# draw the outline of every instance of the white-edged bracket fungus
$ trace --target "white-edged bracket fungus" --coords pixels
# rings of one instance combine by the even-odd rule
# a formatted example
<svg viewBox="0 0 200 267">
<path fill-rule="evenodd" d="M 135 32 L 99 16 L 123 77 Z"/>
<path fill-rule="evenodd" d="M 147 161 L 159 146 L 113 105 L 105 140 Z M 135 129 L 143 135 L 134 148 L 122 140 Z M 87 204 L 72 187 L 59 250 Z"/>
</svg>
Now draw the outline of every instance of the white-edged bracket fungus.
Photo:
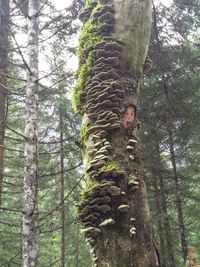
<svg viewBox="0 0 200 267">
<path fill-rule="evenodd" d="M 138 144 L 138 141 L 134 139 L 130 139 L 128 142 L 129 145 L 132 146 L 136 144 L 137 142 Z"/>
<path fill-rule="evenodd" d="M 137 220 L 135 218 L 131 217 L 130 220 L 130 221 L 132 224 Z"/>
<path fill-rule="evenodd" d="M 128 187 L 129 185 L 130 189 L 137 189 L 138 188 L 140 183 L 139 182 L 138 180 L 131 180 L 128 182 Z"/>
<path fill-rule="evenodd" d="M 128 212 L 130 207 L 128 206 L 130 205 L 125 204 L 123 204 L 118 207 L 118 211 L 122 213 L 127 213 Z"/>
<path fill-rule="evenodd" d="M 126 150 L 131 152 L 131 151 L 135 150 L 133 149 L 135 148 L 129 145 L 127 145 Z"/>
<path fill-rule="evenodd" d="M 135 226 L 132 226 L 130 229 L 130 235 L 131 237 L 135 235 L 136 234 L 136 230 Z"/>
<path fill-rule="evenodd" d="M 115 224 L 115 223 L 114 219 L 110 218 L 109 219 L 105 219 L 99 226 L 101 227 L 108 226 Z"/>
<path fill-rule="evenodd" d="M 101 230 L 99 228 L 95 227 L 87 227 L 89 228 L 82 229 L 81 232 L 85 234 L 86 237 L 89 237 L 87 236 L 92 237 L 97 237 L 101 232 Z"/>
</svg>

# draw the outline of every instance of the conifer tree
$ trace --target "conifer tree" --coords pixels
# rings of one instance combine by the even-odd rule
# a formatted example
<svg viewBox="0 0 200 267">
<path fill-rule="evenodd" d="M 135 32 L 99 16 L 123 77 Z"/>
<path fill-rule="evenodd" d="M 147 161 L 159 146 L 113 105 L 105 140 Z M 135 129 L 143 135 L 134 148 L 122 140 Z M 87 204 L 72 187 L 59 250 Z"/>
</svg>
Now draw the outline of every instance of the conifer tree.
<svg viewBox="0 0 200 267">
<path fill-rule="evenodd" d="M 149 192 L 157 199 L 157 194 L 161 194 L 158 200 L 166 199 L 166 209 L 158 214 L 155 209 L 156 204 L 154 200 L 151 203 L 156 225 L 158 225 L 160 220 L 165 220 L 169 222 L 169 227 L 159 228 L 158 234 L 166 241 L 165 232 L 166 228 L 174 248 L 172 252 L 167 248 L 168 257 L 162 248 L 161 251 L 161 257 L 162 261 L 174 254 L 175 265 L 184 264 L 186 253 L 187 242 L 196 242 L 189 231 L 195 232 L 194 227 L 197 223 L 192 223 L 192 217 L 188 216 L 188 204 L 192 202 L 187 196 L 189 191 L 193 191 L 193 187 L 192 182 L 196 175 L 191 171 L 186 159 L 190 150 L 187 149 L 198 132 L 196 125 L 196 116 L 192 117 L 188 114 L 193 114 L 193 110 L 197 111 L 196 102 L 199 97 L 197 81 L 200 79 L 197 73 L 198 65 L 198 50 L 195 46 L 195 40 L 197 39 L 196 28 L 199 23 L 197 12 L 198 3 L 194 0 L 192 4 L 184 1 L 174 1 L 171 7 L 167 9 L 163 4 L 154 8 L 152 38 L 150 48 L 150 55 L 154 63 L 154 68 L 145 80 L 143 93 L 141 99 L 141 103 L 142 109 L 140 115 L 144 123 L 143 132 L 144 156 L 147 176 L 154 177 L 154 179 L 148 179 L 148 184 Z M 158 190 L 152 190 L 152 181 L 158 176 Z M 164 266 L 170 266 L 171 260 L 167 260 Z M 169 27 L 172 31 L 166 31 Z"/>
</svg>

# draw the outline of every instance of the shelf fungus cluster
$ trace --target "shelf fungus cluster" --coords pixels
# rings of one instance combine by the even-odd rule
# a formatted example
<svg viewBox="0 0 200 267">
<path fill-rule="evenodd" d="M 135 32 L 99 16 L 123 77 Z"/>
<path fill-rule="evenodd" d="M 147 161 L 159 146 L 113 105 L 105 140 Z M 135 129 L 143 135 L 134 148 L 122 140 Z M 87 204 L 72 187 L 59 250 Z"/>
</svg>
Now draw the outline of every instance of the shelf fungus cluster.
<svg viewBox="0 0 200 267">
<path fill-rule="evenodd" d="M 139 82 L 138 73 L 131 72 L 125 61 L 127 44 L 126 41 L 115 37 L 116 18 L 114 0 L 88 0 L 80 16 L 84 24 L 80 38 L 79 56 L 80 62 L 80 66 L 78 72 L 78 81 L 74 88 L 74 102 L 77 110 L 83 117 L 80 142 L 83 156 L 86 180 L 86 189 L 79 207 L 78 221 L 84 225 L 83 231 L 88 242 L 92 245 L 105 228 L 114 227 L 119 217 L 128 216 L 131 207 L 130 203 L 130 199 L 127 195 L 128 192 L 139 188 L 140 184 L 136 177 L 137 175 L 137 164 L 138 134 L 136 114 L 136 110 Z M 136 230 L 128 218 L 129 224 L 127 231 L 131 236 L 135 234 Z"/>
<path fill-rule="evenodd" d="M 101 232 L 100 228 L 111 225 L 115 224 L 115 220 L 111 217 L 112 215 L 112 202 L 116 200 L 116 199 L 120 199 L 123 194 L 120 188 L 114 185 L 114 182 L 103 182 L 93 187 L 91 191 L 85 193 L 85 197 L 79 207 L 80 212 L 78 217 L 79 221 L 81 221 L 85 228 L 83 231 L 88 241 L 92 246 L 93 240 Z"/>
</svg>

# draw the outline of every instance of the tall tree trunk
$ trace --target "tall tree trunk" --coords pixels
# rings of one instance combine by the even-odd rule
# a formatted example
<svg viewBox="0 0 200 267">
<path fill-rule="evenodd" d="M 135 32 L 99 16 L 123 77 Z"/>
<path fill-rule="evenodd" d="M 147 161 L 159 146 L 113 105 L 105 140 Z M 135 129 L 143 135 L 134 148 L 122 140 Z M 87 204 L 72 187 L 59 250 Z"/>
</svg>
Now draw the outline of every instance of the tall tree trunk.
<svg viewBox="0 0 200 267">
<path fill-rule="evenodd" d="M 79 49 L 80 61 L 79 78 L 74 89 L 74 100 L 76 108 L 83 117 L 83 123 L 80 136 L 83 155 L 86 181 L 87 185 L 80 204 L 80 209 L 79 219 L 85 227 L 84 231 L 87 241 L 92 245 L 94 266 L 126 267 L 130 266 L 137 267 L 154 267 L 159 264 L 153 240 L 146 188 L 143 176 L 143 164 L 141 157 L 136 114 L 140 87 L 140 79 L 147 53 L 151 27 L 151 0 L 146 0 L 96 0 L 86 2 L 86 6 L 80 17 L 85 22 L 80 38 L 80 45 Z"/>
<path fill-rule="evenodd" d="M 28 48 L 27 46 L 28 58 L 27 82 L 26 93 L 26 106 L 25 145 L 25 159 L 24 182 L 23 214 L 23 238 L 22 242 L 23 244 L 23 267 L 36 266 L 37 254 L 37 233 L 36 229 L 37 213 L 37 148 L 38 140 L 37 131 L 38 109 L 38 16 L 39 4 L 38 0 L 29 0 L 29 14 L 27 19 L 28 21 Z"/>
<path fill-rule="evenodd" d="M 169 267 L 176 267 L 175 264 L 174 254 L 173 247 L 172 237 L 171 233 L 171 229 L 169 219 L 167 213 L 167 205 L 165 195 L 164 184 L 162 175 L 160 175 L 159 178 L 160 193 L 161 207 L 162 214 L 163 226 L 165 241 L 164 246 L 165 250 L 166 266 Z"/>
<path fill-rule="evenodd" d="M 0 208 L 1 206 L 1 202 L 2 186 L 3 182 L 4 164 L 4 134 L 5 130 L 6 110 L 7 88 L 7 83 L 8 61 L 8 36 L 9 28 L 8 30 L 9 20 L 9 0 L 0 0 Z"/>
<path fill-rule="evenodd" d="M 156 147 L 153 157 L 154 157 L 152 173 L 152 178 L 153 184 L 155 191 L 155 197 L 157 212 L 157 217 L 159 228 L 160 245 L 161 259 L 161 266 L 164 267 L 176 267 L 175 264 L 173 249 L 173 245 L 171 233 L 171 229 L 169 219 L 167 213 L 167 206 L 165 194 L 165 189 L 163 177 L 162 163 L 159 146 L 157 143 L 154 147 L 155 148 Z"/>
<path fill-rule="evenodd" d="M 63 135 L 63 121 L 62 112 L 60 109 L 60 144 L 61 148 L 60 161 L 60 172 L 61 170 L 60 179 L 60 186 L 61 184 L 60 191 L 61 210 L 61 267 L 65 267 L 65 207 L 64 194 L 65 190 L 64 175 L 64 149 L 63 144 L 64 146 Z"/>
<path fill-rule="evenodd" d="M 177 172 L 176 159 L 175 153 L 174 146 L 173 134 L 172 127 L 169 110 L 168 109 L 166 116 L 166 125 L 168 134 L 168 138 L 170 153 L 171 161 L 173 172 L 174 187 L 175 199 L 178 216 L 179 231 L 180 235 L 182 251 L 184 262 L 186 261 L 187 251 L 187 245 L 185 227 L 183 214 L 181 197 L 180 192 L 179 181 Z M 167 89 L 166 82 L 165 84 L 165 91 Z M 169 106 L 167 102 L 168 108 Z M 166 92 L 167 95 L 167 91 Z"/>
<path fill-rule="evenodd" d="M 153 174 L 151 178 L 154 192 L 155 205 L 156 209 L 156 219 L 158 227 L 158 232 L 160 243 L 160 250 L 161 266 L 163 267 L 167 267 L 167 260 L 165 254 L 166 249 L 165 248 L 165 235 L 164 231 L 163 220 L 162 216 L 163 216 L 162 212 L 162 208 L 160 196 L 160 192 L 158 184 L 158 180 L 157 176 L 152 173 Z"/>
<path fill-rule="evenodd" d="M 187 250 L 187 243 L 185 233 L 185 227 L 184 223 L 182 207 L 181 200 L 179 184 L 177 172 L 176 161 L 175 154 L 173 137 L 172 126 L 170 111 L 170 105 L 168 95 L 168 89 L 167 82 L 165 78 L 164 71 L 161 72 L 162 80 L 162 85 L 163 93 L 165 94 L 166 98 L 166 127 L 168 134 L 168 138 L 170 153 L 171 161 L 173 170 L 174 186 L 174 190 L 176 201 L 176 206 L 178 215 L 179 229 L 180 236 L 181 240 L 182 252 L 184 261 L 186 260 Z M 161 43 L 159 39 L 159 35 L 157 25 L 156 7 L 153 4 L 153 18 L 155 35 L 158 55 L 161 57 L 162 55 L 162 50 Z M 160 64 L 163 68 L 162 64 Z"/>
<path fill-rule="evenodd" d="M 79 262 L 80 264 L 79 250 L 79 245 L 80 241 L 79 234 L 80 231 L 78 226 L 77 225 L 76 232 L 76 267 L 79 267 L 80 266 Z"/>
</svg>

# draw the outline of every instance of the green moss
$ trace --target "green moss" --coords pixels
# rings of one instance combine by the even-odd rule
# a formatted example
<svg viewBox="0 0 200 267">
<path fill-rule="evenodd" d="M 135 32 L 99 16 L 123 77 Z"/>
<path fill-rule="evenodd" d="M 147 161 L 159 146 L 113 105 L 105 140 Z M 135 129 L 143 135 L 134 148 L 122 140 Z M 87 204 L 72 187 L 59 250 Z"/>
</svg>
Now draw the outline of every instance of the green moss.
<svg viewBox="0 0 200 267">
<path fill-rule="evenodd" d="M 80 60 L 81 60 L 84 58 L 85 52 L 88 48 L 94 45 L 98 42 L 101 41 L 102 37 L 99 33 L 99 29 L 102 24 L 97 21 L 96 22 L 92 21 L 93 15 L 96 12 L 101 9 L 102 5 L 96 0 L 89 0 L 87 1 L 86 2 L 86 6 L 85 8 L 90 6 L 92 3 L 96 3 L 96 7 L 94 7 L 93 11 L 92 11 L 90 19 L 85 23 L 82 29 L 80 34 L 79 39 L 78 55 Z"/>
<path fill-rule="evenodd" d="M 93 124 L 93 122 L 89 119 L 81 126 L 80 133 L 80 140 L 83 141 L 87 136 L 88 130 Z"/>
<path fill-rule="evenodd" d="M 79 202 L 78 205 L 77 214 L 78 216 L 81 211 L 81 206 L 90 196 L 95 188 L 99 186 L 100 183 L 97 181 L 93 179 L 89 179 L 89 177 L 87 177 L 88 184 L 87 185 L 81 193 L 80 196 Z"/>
<path fill-rule="evenodd" d="M 138 177 L 131 175 L 133 176 L 128 176 L 127 179 L 129 181 L 136 180 L 137 178 Z"/>
<path fill-rule="evenodd" d="M 107 161 L 105 165 L 101 168 L 100 168 L 99 172 L 108 171 L 115 169 L 116 170 L 120 170 L 116 163 L 112 160 L 111 159 Z"/>
<path fill-rule="evenodd" d="M 77 53 L 80 61 L 82 65 L 79 68 L 77 72 L 78 79 L 73 89 L 73 104 L 75 111 L 83 115 L 84 111 L 83 107 L 85 102 L 81 100 L 81 94 L 84 90 L 86 82 L 91 78 L 91 71 L 96 51 L 94 50 L 88 53 L 88 49 L 93 46 L 97 43 L 102 40 L 101 34 L 100 36 L 99 34 L 99 30 L 98 30 L 101 25 L 101 23 L 95 22 L 97 23 L 92 22 L 92 15 L 91 17 L 84 25 L 81 32 L 79 39 L 79 45 Z M 96 12 L 100 7 L 101 9 L 101 5 L 98 1 L 94 0 L 87 0 L 86 3 L 85 8 L 89 7 L 91 4 L 95 3 L 98 5 L 93 9 L 92 14 Z"/>
<path fill-rule="evenodd" d="M 105 180 L 100 181 L 100 182 L 96 180 L 93 179 L 89 179 L 88 177 L 88 183 L 86 187 L 82 192 L 80 196 L 79 206 L 91 197 L 93 193 L 94 190 L 100 187 L 102 187 L 111 185 L 113 184 L 109 181 Z M 81 210 L 81 209 L 80 207 L 78 210 L 78 214 Z"/>
<path fill-rule="evenodd" d="M 89 182 L 85 189 L 84 190 L 81 195 L 82 199 L 88 198 L 88 197 L 95 188 L 99 186 L 99 182 L 97 180 L 93 179 L 87 179 Z"/>
<path fill-rule="evenodd" d="M 78 55 L 81 61 L 84 57 L 85 51 L 90 47 L 94 45 L 102 39 L 103 38 L 99 35 L 98 30 L 101 24 L 99 23 L 92 23 L 90 18 L 85 24 L 81 32 L 79 39 Z"/>
<path fill-rule="evenodd" d="M 84 9 L 86 9 L 92 5 L 94 4 L 98 4 L 98 0 L 86 0 L 85 4 Z"/>
</svg>

